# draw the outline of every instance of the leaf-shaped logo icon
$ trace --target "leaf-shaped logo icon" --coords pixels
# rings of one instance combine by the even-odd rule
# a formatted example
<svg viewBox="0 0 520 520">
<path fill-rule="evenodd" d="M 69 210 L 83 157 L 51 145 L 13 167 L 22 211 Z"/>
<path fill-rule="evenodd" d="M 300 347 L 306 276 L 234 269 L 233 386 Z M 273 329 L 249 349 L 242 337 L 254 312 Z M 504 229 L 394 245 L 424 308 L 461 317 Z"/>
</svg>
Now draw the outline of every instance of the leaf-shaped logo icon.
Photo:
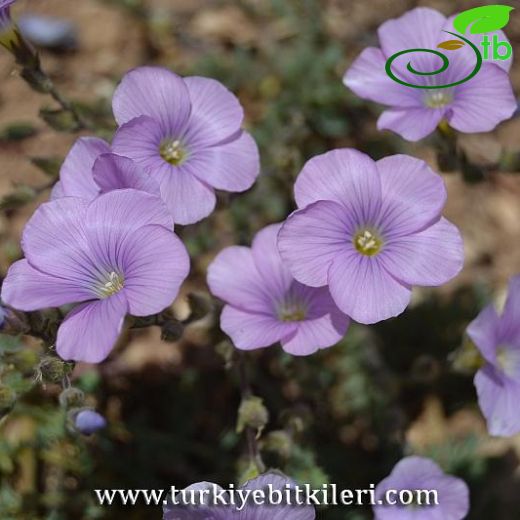
<svg viewBox="0 0 520 520">
<path fill-rule="evenodd" d="M 481 34 L 496 31 L 506 26 L 509 21 L 510 12 L 515 8 L 505 5 L 490 5 L 488 6 L 483 6 L 470 9 L 461 13 L 455 17 L 453 24 L 456 30 L 463 34 L 469 29 L 469 34 Z"/>
<path fill-rule="evenodd" d="M 465 44 L 463 41 L 454 39 L 455 40 L 448 40 L 441 43 L 437 45 L 437 48 L 439 48 L 447 50 L 456 50 L 462 48 Z"/>
</svg>

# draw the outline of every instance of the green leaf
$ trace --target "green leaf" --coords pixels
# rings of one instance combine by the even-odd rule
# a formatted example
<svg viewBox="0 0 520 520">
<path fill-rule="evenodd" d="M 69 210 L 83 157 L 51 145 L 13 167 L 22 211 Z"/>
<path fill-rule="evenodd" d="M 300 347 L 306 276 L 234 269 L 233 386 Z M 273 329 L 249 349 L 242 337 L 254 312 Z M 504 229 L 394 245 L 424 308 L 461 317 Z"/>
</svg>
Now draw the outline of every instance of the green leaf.
<svg viewBox="0 0 520 520">
<path fill-rule="evenodd" d="M 514 8 L 506 5 L 491 5 L 474 8 L 465 11 L 456 16 L 453 23 L 456 30 L 463 34 L 470 28 L 469 34 L 482 34 L 498 30 L 506 26 L 509 21 L 510 13 Z"/>
<path fill-rule="evenodd" d="M 59 177 L 59 171 L 63 162 L 63 158 L 55 156 L 50 157 L 31 157 L 31 162 L 49 177 Z"/>
</svg>

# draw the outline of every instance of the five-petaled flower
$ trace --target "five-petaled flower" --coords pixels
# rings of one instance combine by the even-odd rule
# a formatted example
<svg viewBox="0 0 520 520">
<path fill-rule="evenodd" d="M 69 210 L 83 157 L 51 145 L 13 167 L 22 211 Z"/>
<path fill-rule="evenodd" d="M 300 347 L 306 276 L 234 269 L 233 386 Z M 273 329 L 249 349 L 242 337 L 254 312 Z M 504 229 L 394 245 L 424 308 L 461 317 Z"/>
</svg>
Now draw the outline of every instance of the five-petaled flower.
<svg viewBox="0 0 520 520">
<path fill-rule="evenodd" d="M 380 48 L 370 47 L 364 50 L 347 71 L 343 82 L 360 97 L 389 106 L 378 119 L 378 130 L 388 129 L 397 133 L 407 140 L 416 141 L 432 133 L 443 118 L 455 129 L 467 133 L 485 132 L 493 129 L 501 122 L 511 117 L 518 107 L 508 75 L 511 60 L 500 62 L 485 61 L 476 76 L 464 83 L 448 88 L 436 88 L 436 85 L 447 85 L 467 77 L 476 62 L 475 52 L 467 45 L 456 52 L 437 48 L 438 44 L 451 37 L 444 30 L 453 31 L 453 17 L 449 19 L 434 9 L 419 6 L 398 18 L 386 21 L 378 30 Z M 408 49 L 429 49 L 448 53 L 450 65 L 444 72 L 432 75 L 415 75 L 406 68 L 409 62 L 418 72 L 429 73 L 438 70 L 441 65 L 440 57 L 427 52 L 419 52 L 404 55 L 393 63 L 392 67 L 403 80 L 414 85 L 431 86 L 431 89 L 414 88 L 397 83 L 388 76 L 385 70 L 386 61 L 395 54 Z M 475 43 L 479 43 L 483 35 L 475 35 L 467 37 Z M 500 40 L 507 40 L 501 30 L 487 36 L 500 35 Z"/>
<path fill-rule="evenodd" d="M 189 258 L 185 247 L 174 233 L 172 217 L 158 196 L 131 189 L 122 189 L 101 195 L 91 202 L 75 197 L 64 197 L 41 205 L 26 225 L 21 242 L 26 259 L 15 262 L 10 268 L 2 287 L 1 297 L 5 303 L 17 309 L 28 311 L 82 302 L 71 310 L 58 329 L 56 349 L 62 359 L 91 362 L 101 362 L 113 347 L 121 330 L 125 315 L 147 316 L 159 312 L 172 303 L 189 271 Z"/>
<path fill-rule="evenodd" d="M 439 286 L 457 275 L 463 264 L 463 247 L 461 237 L 456 227 L 440 215 L 447 196 L 442 178 L 431 170 L 425 162 L 405 155 L 390 156 L 375 162 L 365 154 L 352 149 L 338 149 L 316 157 L 307 162 L 295 183 L 295 197 L 299 210 L 290 215 L 280 231 L 278 243 L 281 255 L 294 277 L 302 283 L 315 287 L 328 286 L 333 299 L 341 310 L 356 321 L 367 324 L 377 322 L 397 315 L 404 311 L 411 297 L 411 286 Z"/>
<path fill-rule="evenodd" d="M 496 436 L 510 436 L 520 433 L 520 415 L 518 411 L 518 403 L 520 399 L 520 274 L 510 279 L 507 299 L 502 314 L 498 314 L 493 304 L 488 305 L 469 326 L 467 332 L 484 358 L 484 365 L 477 373 L 474 380 L 478 395 L 479 405 L 487 421 L 489 433 Z"/>
<path fill-rule="evenodd" d="M 216 204 L 215 189 L 241 193 L 251 187 L 259 173 L 259 156 L 256 144 L 250 135 L 241 129 L 243 118 L 243 110 L 237 98 L 218 81 L 201 77 L 181 77 L 166 69 L 155 67 L 141 67 L 126 74 L 113 97 L 113 109 L 116 120 L 120 126 L 112 143 L 114 152 L 132 158 L 158 181 L 163 199 L 172 213 L 176 223 L 189 224 L 198 221 L 211 213 Z"/>
<path fill-rule="evenodd" d="M 164 513 L 163 520 L 279 520 L 315 520 L 315 507 L 300 504 L 294 490 L 295 482 L 284 475 L 271 471 L 249 481 L 240 487 L 241 496 L 245 497 L 245 504 L 237 504 L 226 491 L 216 484 L 205 482 L 196 483 L 183 490 L 179 491 L 175 497 L 170 497 L 168 504 L 164 506 Z M 275 505 L 268 501 L 273 489 L 280 492 L 283 498 L 282 503 Z"/>
<path fill-rule="evenodd" d="M 461 520 L 466 517 L 469 511 L 469 489 L 465 482 L 461 479 L 445 474 L 437 464 L 428 458 L 411 456 L 403 459 L 394 467 L 390 475 L 378 484 L 375 491 L 376 500 L 383 502 L 374 506 L 375 520 Z M 409 504 L 411 497 L 413 501 Z"/>
<path fill-rule="evenodd" d="M 221 315 L 221 327 L 232 339 L 237 348 L 246 350 L 264 347 L 280 342 L 285 351 L 295 355 L 307 355 L 337 343 L 345 334 L 350 320 L 338 309 L 326 287 L 315 288 L 306 286 L 295 280 L 281 260 L 276 244 L 280 223 L 263 228 L 255 237 L 251 248 L 236 246 L 225 248 L 208 267 L 208 284 L 212 293 L 227 303 Z"/>
</svg>

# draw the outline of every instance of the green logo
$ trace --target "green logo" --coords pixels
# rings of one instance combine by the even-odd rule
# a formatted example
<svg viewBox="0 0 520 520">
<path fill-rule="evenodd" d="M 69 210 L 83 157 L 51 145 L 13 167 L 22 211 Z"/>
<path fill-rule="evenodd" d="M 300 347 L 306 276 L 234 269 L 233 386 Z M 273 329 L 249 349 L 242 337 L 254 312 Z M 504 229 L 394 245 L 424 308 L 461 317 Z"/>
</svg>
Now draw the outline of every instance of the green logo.
<svg viewBox="0 0 520 520">
<path fill-rule="evenodd" d="M 392 70 L 392 63 L 402 55 L 418 52 L 433 54 L 442 60 L 441 66 L 435 70 L 430 72 L 417 71 L 409 61 L 406 67 L 408 71 L 417 76 L 434 76 L 447 70 L 450 64 L 448 57 L 438 50 L 417 48 L 404 50 L 394 54 L 386 62 L 385 69 L 388 76 L 396 82 L 409 87 L 421 89 L 438 89 L 454 87 L 470 80 L 478 73 L 482 66 L 483 60 L 490 59 L 504 61 L 510 58 L 512 54 L 512 48 L 509 42 L 499 40 L 496 34 L 490 42 L 488 35 L 484 36 L 480 44 L 482 51 L 472 42 L 461 34 L 481 34 L 499 30 L 506 26 L 509 21 L 510 12 L 515 8 L 505 5 L 489 5 L 475 8 L 462 12 L 455 18 L 453 23 L 455 28 L 460 34 L 448 31 L 442 31 L 458 38 L 445 41 L 438 44 L 438 48 L 450 51 L 455 51 L 467 45 L 472 49 L 476 57 L 476 62 L 472 71 L 463 79 L 442 85 L 417 85 L 405 81 L 396 76 Z M 492 47 L 492 58 L 490 58 L 490 47 Z"/>
</svg>

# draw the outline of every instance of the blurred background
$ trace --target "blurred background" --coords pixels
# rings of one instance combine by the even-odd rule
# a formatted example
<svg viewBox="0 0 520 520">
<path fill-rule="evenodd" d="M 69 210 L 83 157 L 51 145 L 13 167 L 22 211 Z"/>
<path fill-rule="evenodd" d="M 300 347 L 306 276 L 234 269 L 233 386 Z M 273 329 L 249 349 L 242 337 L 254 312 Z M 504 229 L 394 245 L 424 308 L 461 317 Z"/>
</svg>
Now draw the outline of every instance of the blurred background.
<svg viewBox="0 0 520 520">
<path fill-rule="evenodd" d="M 57 18 L 26 22 L 26 30 L 39 43 L 44 69 L 108 139 L 114 126 L 109 105 L 114 88 L 127 70 L 143 64 L 161 64 L 183 75 L 204 75 L 216 78 L 237 94 L 245 108 L 246 125 L 260 145 L 263 175 L 246 195 L 220 195 L 217 211 L 199 224 L 177 228 L 192 256 L 192 273 L 173 309 L 180 318 L 189 314 L 188 292 L 206 293 L 205 274 L 208 263 L 225 245 L 248 244 L 256 231 L 267 224 L 283 220 L 294 208 L 292 185 L 302 165 L 309 157 L 336 147 L 356 147 L 376 158 L 401 152 L 423 158 L 444 175 L 449 195 L 445 215 L 460 228 L 465 238 L 466 264 L 461 276 L 441 289 L 415 290 L 413 303 L 403 315 L 372 327 L 353 325 L 342 343 L 308 358 L 290 357 L 277 346 L 247 355 L 252 392 L 263 399 L 270 418 L 258 441 L 267 466 L 279 468 L 297 480 L 318 486 L 327 481 L 346 488 L 364 488 L 383 479 L 404 454 L 415 453 L 433 457 L 445 470 L 466 479 L 472 491 L 471 520 L 517 520 L 520 516 L 520 438 L 490 439 L 477 404 L 472 379 L 479 361 L 464 335 L 465 327 L 491 298 L 502 298 L 508 278 L 520 271 L 520 119 L 514 118 L 489 134 L 460 136 L 456 145 L 463 160 L 454 163 L 435 136 L 414 144 L 375 129 L 380 107 L 357 98 L 341 84 L 344 71 L 364 47 L 377 44 L 376 28 L 383 22 L 421 4 L 438 9 L 447 15 L 489 2 L 443 0 L 234 0 L 19 0 L 12 11 L 18 17 L 29 14 Z M 108 418 L 108 428 L 89 439 L 70 434 L 58 398 L 61 388 L 48 373 L 42 382 L 34 375 L 42 354 L 41 344 L 32 340 L 0 336 L 0 380 L 17 398 L 0 402 L 0 520 L 132 519 L 161 518 L 160 507 L 98 507 L 91 492 L 95 488 L 166 488 L 206 480 L 225 485 L 243 477 L 246 468 L 244 436 L 235 429 L 241 390 L 225 336 L 218 330 L 218 303 L 205 318 L 189 325 L 180 341 L 161 341 L 158 327 L 125 333 L 109 359 L 100 366 L 77 365 L 71 376 L 73 384 L 86 392 L 89 402 Z M 61 161 L 78 135 L 66 131 L 66 124 L 52 119 L 53 101 L 28 89 L 9 54 L 0 51 L 0 271 L 21 256 L 19 241 L 23 226 L 38 204 L 47 199 Z M 369 507 L 319 509 L 317 518 L 359 520 L 373 518 Z M 513 12 L 505 33 L 520 54 L 520 13 Z M 520 92 L 520 67 L 513 65 L 511 76 L 516 92 Z"/>
</svg>

